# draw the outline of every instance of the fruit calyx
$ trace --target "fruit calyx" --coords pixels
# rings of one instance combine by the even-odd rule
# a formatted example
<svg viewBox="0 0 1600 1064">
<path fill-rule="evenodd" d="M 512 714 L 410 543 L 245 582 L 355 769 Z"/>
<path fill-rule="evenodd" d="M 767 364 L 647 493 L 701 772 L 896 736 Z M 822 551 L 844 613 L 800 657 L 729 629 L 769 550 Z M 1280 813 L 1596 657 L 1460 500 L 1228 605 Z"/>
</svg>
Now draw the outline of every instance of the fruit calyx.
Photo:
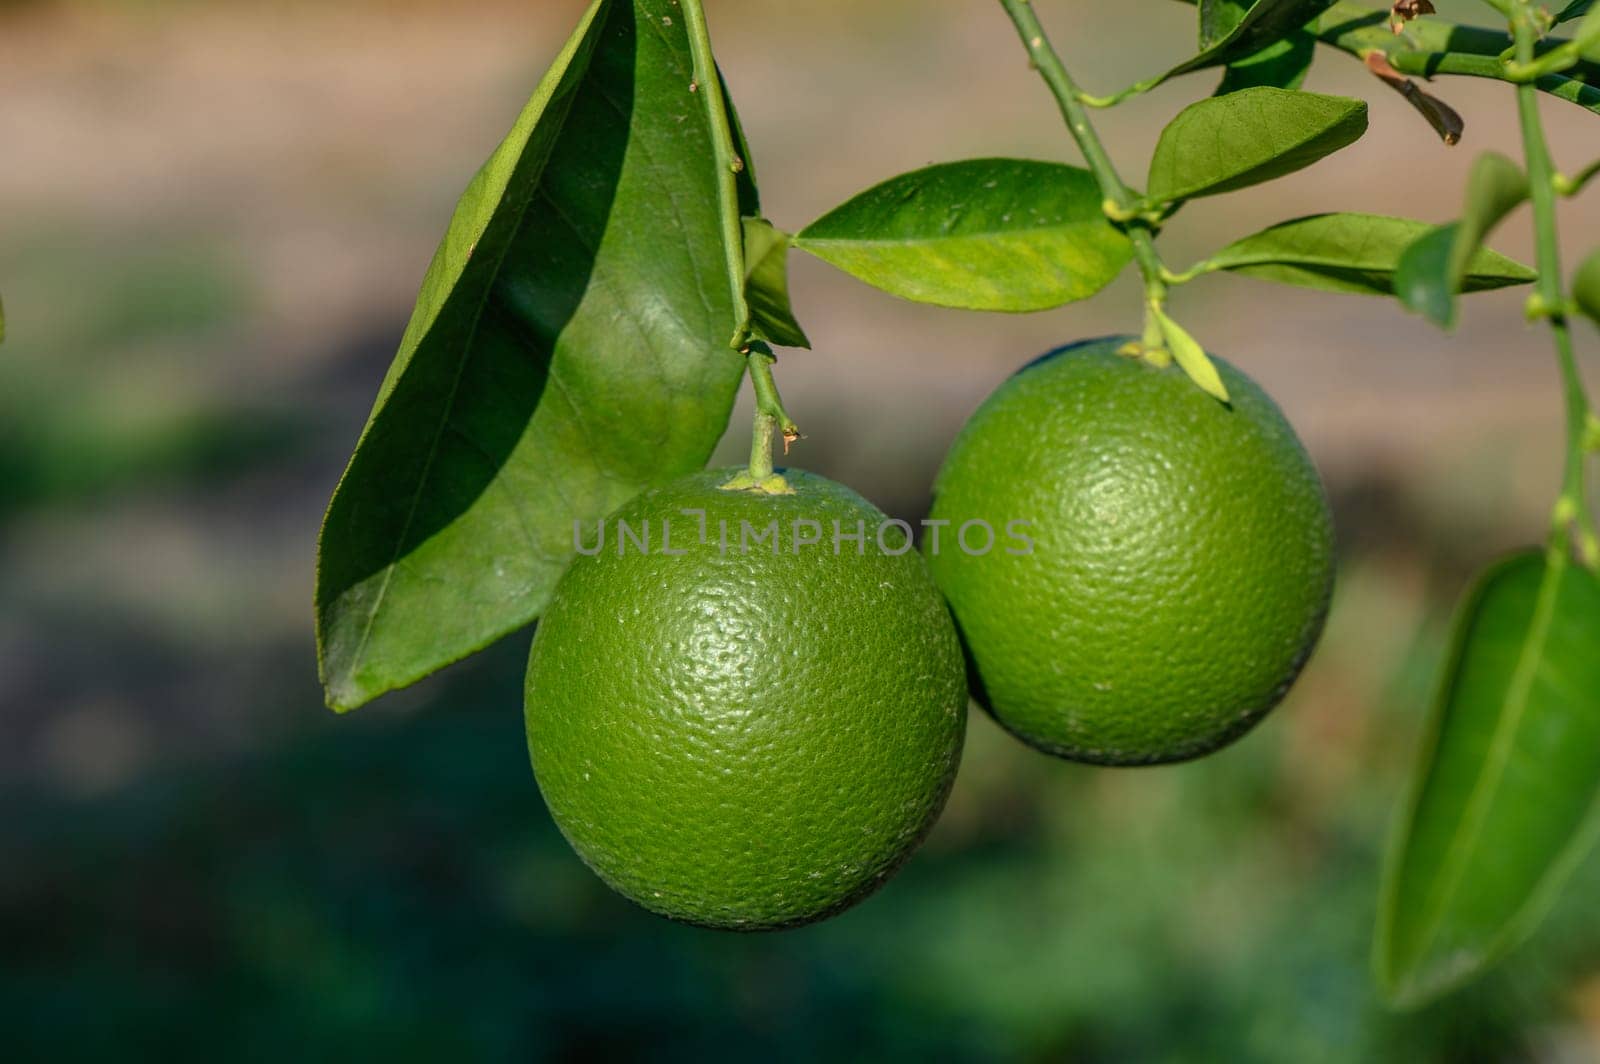
<svg viewBox="0 0 1600 1064">
<path fill-rule="evenodd" d="M 1155 346 L 1140 340 L 1131 340 L 1115 351 L 1119 356 L 1143 362 L 1157 369 L 1167 369 L 1172 363 L 1172 355 L 1165 346 Z"/>
<path fill-rule="evenodd" d="M 796 493 L 794 489 L 782 475 L 775 472 L 761 478 L 756 477 L 747 471 L 742 471 L 720 486 L 721 491 L 741 491 L 769 495 L 792 495 Z"/>
</svg>

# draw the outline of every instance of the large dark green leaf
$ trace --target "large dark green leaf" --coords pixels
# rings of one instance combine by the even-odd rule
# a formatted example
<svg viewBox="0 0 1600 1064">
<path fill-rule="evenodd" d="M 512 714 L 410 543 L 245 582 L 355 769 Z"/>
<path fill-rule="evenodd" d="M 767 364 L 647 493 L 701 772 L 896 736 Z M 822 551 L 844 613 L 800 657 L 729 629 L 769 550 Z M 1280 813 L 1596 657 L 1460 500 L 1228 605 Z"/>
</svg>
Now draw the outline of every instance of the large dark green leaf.
<svg viewBox="0 0 1600 1064">
<path fill-rule="evenodd" d="M 1574 300 L 1579 310 L 1593 321 L 1596 325 L 1600 325 L 1600 249 L 1597 249 L 1586 258 L 1575 274 L 1573 284 Z"/>
<path fill-rule="evenodd" d="M 332 501 L 322 534 L 317 596 L 322 673 L 331 706 L 348 710 L 471 652 L 538 616 L 572 549 L 574 521 L 598 518 L 644 487 L 701 466 L 724 431 L 743 363 L 726 345 L 736 326 L 705 93 L 691 92 L 693 61 L 681 14 L 672 0 L 597 0 L 505 140 L 467 189 L 423 283 L 420 300 L 353 459 Z"/>
<path fill-rule="evenodd" d="M 1474 255 L 1503 218 L 1529 197 L 1528 178 L 1517 164 L 1500 153 L 1487 152 L 1477 158 L 1470 173 L 1465 207 L 1460 220 L 1420 237 L 1402 257 L 1395 279 L 1395 290 L 1404 305 L 1444 327 L 1453 326 L 1456 316 L 1456 293 L 1461 290 Z"/>
<path fill-rule="evenodd" d="M 1088 171 L 1059 164 L 1015 159 L 985 159 L 944 164 L 896 177 L 857 196 L 804 229 L 796 238 L 796 246 L 880 289 L 910 300 L 966 309 L 1019 312 L 1044 310 L 1095 294 L 1132 260 L 1130 240 L 1105 219 L 1099 186 Z"/>
<path fill-rule="evenodd" d="M 1306 26 L 1334 4 L 1334 0 L 1259 0 L 1229 29 L 1224 29 L 1235 12 L 1224 10 L 1214 11 L 1210 25 L 1212 32 L 1223 30 L 1222 37 L 1212 37 L 1207 45 L 1207 23 L 1204 5 L 1202 9 L 1202 45 L 1198 54 L 1161 75 L 1157 82 L 1186 73 L 1228 64 L 1255 54 Z M 1240 4 L 1226 5 L 1236 10 Z"/>
<path fill-rule="evenodd" d="M 1398 830 L 1389 861 L 1375 950 L 1376 969 L 1386 992 L 1397 1005 L 1418 1005 L 1477 973 L 1519 942 L 1537 925 L 1572 867 L 1591 841 L 1600 789 L 1600 579 L 1565 558 L 1529 552 L 1491 568 L 1468 598 L 1461 611 L 1421 755 L 1409 808 Z"/>
<path fill-rule="evenodd" d="M 1152 159 L 1147 197 L 1151 202 L 1164 203 L 1226 192 L 1271 180 L 1303 168 L 1361 138 L 1367 127 L 1367 107 L 1361 100 L 1267 87 L 1255 87 L 1198 102 L 1184 109 L 1163 131 Z"/>
<path fill-rule="evenodd" d="M 1379 295 L 1392 295 L 1395 272 L 1406 249 L 1432 229 L 1426 222 L 1356 213 L 1329 213 L 1285 222 L 1237 241 L 1212 256 L 1203 267 L 1207 270 L 1226 270 L 1266 280 L 1329 291 Z M 1463 283 L 1464 291 L 1478 291 L 1525 283 L 1537 276 L 1532 270 L 1488 248 L 1480 248 L 1470 261 Z"/>
</svg>

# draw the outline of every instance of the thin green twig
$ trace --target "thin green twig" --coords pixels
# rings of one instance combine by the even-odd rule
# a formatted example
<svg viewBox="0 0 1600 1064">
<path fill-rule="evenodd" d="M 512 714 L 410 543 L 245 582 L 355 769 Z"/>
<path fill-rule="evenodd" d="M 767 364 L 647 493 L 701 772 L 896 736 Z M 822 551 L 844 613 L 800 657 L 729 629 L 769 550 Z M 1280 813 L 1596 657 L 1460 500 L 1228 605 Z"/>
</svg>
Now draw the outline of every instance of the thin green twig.
<svg viewBox="0 0 1600 1064">
<path fill-rule="evenodd" d="M 736 148 L 701 0 L 682 0 L 682 7 L 693 56 L 694 81 L 687 90 L 698 93 L 703 100 L 711 130 L 713 155 L 716 166 L 722 233 L 736 326 L 730 345 L 736 350 L 744 350 L 749 341 L 750 314 L 745 296 L 745 267 L 738 190 L 738 175 L 746 165 Z"/>
<path fill-rule="evenodd" d="M 799 429 L 784 407 L 772 371 L 776 358 L 765 344 L 753 343 L 747 352 L 748 369 L 756 400 L 749 468 L 722 486 L 727 490 L 759 491 L 771 494 L 787 494 L 791 492 L 786 480 L 775 472 L 772 449 L 774 434 L 782 434 L 787 452 L 789 444 L 800 437 Z"/>
<path fill-rule="evenodd" d="M 1494 29 L 1459 24 L 1429 15 L 1408 23 L 1402 35 L 1392 33 L 1389 11 L 1348 0 L 1339 0 L 1320 16 L 1315 31 L 1320 42 L 1364 61 L 1371 53 L 1382 53 L 1396 70 L 1407 75 L 1429 79 L 1438 76 L 1465 76 L 1517 83 L 1505 57 L 1515 48 L 1512 34 Z M 1600 63 L 1582 59 L 1564 71 L 1539 76 L 1533 83 L 1539 91 L 1600 114 Z M 1162 82 L 1160 78 L 1146 80 L 1110 96 L 1090 98 L 1098 105 L 1110 105 Z M 1569 45 L 1567 39 L 1550 37 L 1535 44 L 1534 59 Z M 1503 0 L 1509 19 L 1510 0 Z M 1179 0 L 1192 5 L 1197 0 Z"/>
<path fill-rule="evenodd" d="M 1518 107 L 1533 209 L 1539 277 L 1530 310 L 1548 320 L 1553 335 L 1564 387 L 1567 427 L 1567 454 L 1562 493 L 1556 509 L 1552 551 L 1567 542 L 1576 547 L 1585 565 L 1600 567 L 1600 542 L 1586 492 L 1587 434 L 1591 419 L 1591 406 L 1577 365 L 1567 318 L 1557 218 L 1555 169 L 1539 110 L 1538 92 L 1531 83 L 1517 87 Z M 1527 63 L 1533 58 L 1542 29 L 1540 16 L 1531 0 L 1516 0 L 1512 19 L 1517 61 Z"/>
<path fill-rule="evenodd" d="M 1045 34 L 1029 0 L 1000 0 L 1030 55 L 1035 66 L 1057 102 L 1069 130 L 1099 184 L 1104 201 L 1102 207 L 1107 217 L 1121 224 L 1132 242 L 1134 255 L 1144 280 L 1147 306 L 1145 346 L 1158 351 L 1166 346 L 1161 338 L 1158 312 L 1165 302 L 1168 288 L 1167 272 L 1156 249 L 1150 221 L 1142 215 L 1142 206 L 1121 178 L 1089 118 L 1079 88 Z"/>
<path fill-rule="evenodd" d="M 786 453 L 790 442 L 801 437 L 797 426 L 784 407 L 771 369 L 777 360 L 767 345 L 753 342 L 750 332 L 750 313 L 745 294 L 746 268 L 737 179 L 747 164 L 736 148 L 727 103 L 717 69 L 701 0 L 681 0 L 693 54 L 694 82 L 689 88 L 703 98 L 712 132 L 713 155 L 716 167 L 724 248 L 736 324 L 731 346 L 745 355 L 756 401 L 748 472 L 740 474 L 723 487 L 729 490 L 751 490 L 783 495 L 791 491 L 785 479 L 774 471 L 772 447 L 774 433 L 782 433 Z"/>
</svg>

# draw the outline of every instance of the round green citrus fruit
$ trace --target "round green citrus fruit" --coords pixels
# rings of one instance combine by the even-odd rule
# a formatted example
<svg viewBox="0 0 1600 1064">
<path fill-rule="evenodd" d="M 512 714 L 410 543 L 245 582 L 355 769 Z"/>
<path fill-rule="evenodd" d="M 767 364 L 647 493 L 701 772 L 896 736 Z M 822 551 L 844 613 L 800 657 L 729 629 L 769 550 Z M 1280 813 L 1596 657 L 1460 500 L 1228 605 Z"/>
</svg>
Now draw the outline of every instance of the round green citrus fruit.
<svg viewBox="0 0 1600 1064">
<path fill-rule="evenodd" d="M 841 911 L 881 885 L 919 843 L 945 804 L 964 738 L 967 684 L 955 626 L 906 530 L 842 485 L 802 472 L 788 472 L 792 495 L 720 489 L 738 470 L 712 470 L 645 493 L 581 535 L 581 552 L 562 578 L 534 637 L 526 683 L 526 727 L 535 776 L 555 821 L 578 854 L 612 887 L 651 911 L 701 926 L 754 930 L 800 925 Z"/>
<path fill-rule="evenodd" d="M 1189 759 L 1216 750 L 1247 731 L 1284 697 L 1320 635 L 1333 583 L 1333 533 L 1326 498 L 1314 466 L 1276 405 L 1253 381 L 1223 361 L 1215 360 L 1232 399 L 1225 405 L 1199 390 L 1176 365 L 1163 369 L 1116 353 L 1130 338 L 1118 337 L 1080 343 L 1051 353 L 1015 374 L 988 399 L 961 432 L 937 479 L 932 517 L 942 536 L 923 540 L 935 579 L 948 598 L 968 653 L 975 695 L 1008 730 L 1040 749 L 1066 758 L 1104 764 L 1151 764 Z"/>
</svg>

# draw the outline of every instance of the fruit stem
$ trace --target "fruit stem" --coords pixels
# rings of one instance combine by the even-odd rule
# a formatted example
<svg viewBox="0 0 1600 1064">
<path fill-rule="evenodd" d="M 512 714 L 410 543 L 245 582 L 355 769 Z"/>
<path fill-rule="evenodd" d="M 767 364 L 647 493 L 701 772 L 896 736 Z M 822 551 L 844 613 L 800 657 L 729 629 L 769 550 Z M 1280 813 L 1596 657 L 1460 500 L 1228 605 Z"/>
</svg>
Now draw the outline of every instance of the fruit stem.
<svg viewBox="0 0 1600 1064">
<path fill-rule="evenodd" d="M 785 478 L 775 473 L 772 452 L 773 434 L 781 431 L 787 452 L 789 444 L 800 438 L 799 429 L 784 407 L 772 370 L 777 359 L 766 345 L 753 342 L 746 354 L 750 378 L 754 389 L 756 402 L 750 459 L 747 471 L 739 474 L 722 486 L 724 490 L 746 490 L 774 494 L 792 494 Z"/>
<path fill-rule="evenodd" d="M 1137 198 L 1123 182 L 1089 118 L 1082 93 L 1049 40 L 1033 10 L 1031 0 L 999 0 L 1032 57 L 1032 62 L 1056 99 L 1067 126 L 1101 188 L 1103 212 L 1128 235 L 1133 247 L 1134 257 L 1144 279 L 1147 311 L 1145 337 L 1160 336 L 1159 330 L 1150 328 L 1154 317 L 1149 308 L 1161 309 L 1168 293 L 1167 271 L 1154 244 L 1155 228 Z"/>
<path fill-rule="evenodd" d="M 748 164 L 740 156 L 734 142 L 727 104 L 711 44 L 708 27 L 701 0 L 681 0 L 693 61 L 693 81 L 687 90 L 699 95 L 703 101 L 711 131 L 713 156 L 716 168 L 723 243 L 736 325 L 730 344 L 733 349 L 742 351 L 749 340 L 750 313 L 745 295 L 745 275 L 743 233 L 738 190 L 738 176 Z"/>
<path fill-rule="evenodd" d="M 1516 88 L 1533 211 L 1539 275 L 1535 298 L 1550 311 L 1545 315 L 1552 330 L 1565 393 L 1568 444 L 1562 493 L 1556 507 L 1550 547 L 1553 554 L 1566 545 L 1576 548 L 1583 563 L 1593 568 L 1600 567 L 1600 540 L 1587 499 L 1585 475 L 1587 431 L 1591 421 L 1591 406 L 1577 366 L 1567 317 L 1555 202 L 1555 169 L 1540 115 L 1537 88 L 1529 82 Z M 1515 0 L 1511 19 L 1518 63 L 1533 61 L 1544 24 L 1532 0 Z"/>
</svg>

